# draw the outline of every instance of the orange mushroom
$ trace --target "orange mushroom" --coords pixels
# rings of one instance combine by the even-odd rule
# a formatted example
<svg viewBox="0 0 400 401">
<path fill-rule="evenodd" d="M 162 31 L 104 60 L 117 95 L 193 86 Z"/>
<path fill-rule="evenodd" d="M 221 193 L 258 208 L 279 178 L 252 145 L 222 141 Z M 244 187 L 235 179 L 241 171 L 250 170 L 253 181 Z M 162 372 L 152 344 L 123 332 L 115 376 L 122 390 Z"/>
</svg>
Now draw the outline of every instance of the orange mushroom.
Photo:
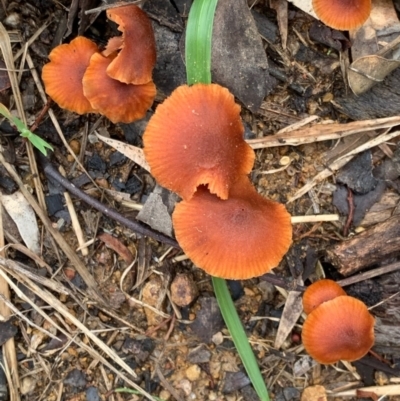
<svg viewBox="0 0 400 401">
<path fill-rule="evenodd" d="M 205 186 L 201 186 L 190 200 L 180 202 L 175 208 L 173 215 L 173 224 L 177 240 L 183 250 L 193 263 L 213 276 L 229 279 L 247 279 L 262 275 L 278 265 L 291 243 L 292 229 L 290 216 L 284 205 L 267 199 L 259 195 L 246 176 L 242 176 L 231 189 L 227 200 L 222 200 L 209 192 Z"/>
<path fill-rule="evenodd" d="M 357 28 L 363 24 L 368 18 L 371 12 L 371 0 L 312 0 L 313 8 L 319 19 L 329 27 L 340 30 L 348 30 Z"/>
<path fill-rule="evenodd" d="M 84 94 L 90 102 L 94 109 L 108 118 L 114 123 L 120 122 L 127 123 L 143 118 L 153 102 L 156 94 L 156 87 L 152 81 L 142 85 L 126 84 L 111 78 L 107 75 L 106 70 L 110 63 L 114 60 L 116 55 L 106 57 L 96 52 L 90 59 L 90 63 L 83 77 L 83 88 Z"/>
<path fill-rule="evenodd" d="M 374 318 L 369 312 L 365 304 L 355 298 L 348 296 L 340 296 L 323 303 L 309 314 L 303 325 L 302 336 L 303 344 L 307 352 L 317 361 L 322 364 L 330 364 L 338 362 L 339 360 L 354 361 L 359 359 L 365 355 L 374 344 Z"/>
<path fill-rule="evenodd" d="M 310 285 L 306 290 L 303 295 L 303 307 L 306 314 L 310 314 L 313 310 L 323 303 L 339 296 L 346 295 L 346 293 L 340 285 L 338 285 L 335 281 L 327 279 L 323 279 L 316 282 Z"/>
<path fill-rule="evenodd" d="M 122 32 L 122 48 L 118 56 L 110 64 L 107 69 L 108 75 L 115 79 L 128 84 L 146 84 L 152 80 L 152 73 L 156 60 L 156 48 L 154 35 L 151 23 L 146 13 L 135 5 L 128 5 L 107 10 L 107 17 L 119 25 L 118 29 Z"/>
<path fill-rule="evenodd" d="M 83 90 L 82 79 L 91 58 L 98 50 L 97 45 L 85 37 L 79 36 L 67 44 L 62 44 L 53 49 L 49 56 L 50 62 L 44 65 L 42 72 L 42 79 L 44 83 L 46 92 L 60 107 L 77 113 L 82 114 L 95 111 L 84 95 Z"/>
<path fill-rule="evenodd" d="M 145 156 L 151 168 L 152 174 L 159 184 L 177 193 L 185 200 L 190 199 L 199 185 L 208 185 L 209 191 L 223 199 L 227 199 L 230 190 L 237 179 L 251 171 L 254 160 L 254 152 L 248 144 L 243 139 L 244 128 L 240 117 L 240 106 L 235 103 L 233 95 L 226 89 L 216 84 L 197 84 L 190 87 L 185 85 L 179 87 L 158 107 L 147 125 L 143 138 Z"/>
</svg>

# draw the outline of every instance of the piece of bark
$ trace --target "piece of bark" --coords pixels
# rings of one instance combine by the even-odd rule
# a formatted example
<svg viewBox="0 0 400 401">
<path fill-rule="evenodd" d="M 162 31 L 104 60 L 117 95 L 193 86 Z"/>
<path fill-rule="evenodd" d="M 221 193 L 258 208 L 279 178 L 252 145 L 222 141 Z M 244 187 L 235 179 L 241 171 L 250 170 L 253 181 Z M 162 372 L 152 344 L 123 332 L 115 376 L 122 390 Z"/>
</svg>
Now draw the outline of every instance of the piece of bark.
<svg viewBox="0 0 400 401">
<path fill-rule="evenodd" d="M 211 66 L 213 81 L 228 88 L 243 104 L 247 108 L 253 112 L 257 111 L 267 93 L 268 87 L 268 64 L 266 54 L 253 17 L 246 2 L 242 0 L 220 0 L 217 5 L 213 27 L 212 56 L 212 66 Z"/>
<path fill-rule="evenodd" d="M 397 215 L 369 229 L 349 240 L 340 243 L 333 246 L 327 250 L 327 258 L 336 268 L 339 272 L 345 276 L 350 275 L 364 268 L 379 262 L 399 252 L 400 230 L 400 216 Z"/>
</svg>

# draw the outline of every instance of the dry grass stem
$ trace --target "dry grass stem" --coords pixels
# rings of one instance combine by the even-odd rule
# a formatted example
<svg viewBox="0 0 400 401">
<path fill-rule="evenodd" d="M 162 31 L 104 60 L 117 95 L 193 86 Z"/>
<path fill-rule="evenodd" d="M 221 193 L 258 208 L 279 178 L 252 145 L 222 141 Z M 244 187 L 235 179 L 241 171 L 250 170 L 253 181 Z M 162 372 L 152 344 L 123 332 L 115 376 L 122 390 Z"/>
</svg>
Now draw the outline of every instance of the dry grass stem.
<svg viewBox="0 0 400 401">
<path fill-rule="evenodd" d="M 86 267 L 65 240 L 61 233 L 55 229 L 47 215 L 38 204 L 31 193 L 26 188 L 18 175 L 12 166 L 7 162 L 5 160 L 2 154 L 0 152 L 0 163 L 4 166 L 11 177 L 12 177 L 19 187 L 21 191 L 45 226 L 76 269 L 88 287 L 88 294 L 101 303 L 105 303 L 105 302 L 99 292 L 97 283 L 91 275 Z"/>
<path fill-rule="evenodd" d="M 11 401 L 19 401 L 20 399 L 19 391 L 20 385 L 20 380 L 18 370 L 18 364 L 16 354 L 15 342 L 14 338 L 10 338 L 3 346 L 4 363 L 11 374 L 7 375 L 8 386 L 10 389 L 9 393 Z M 7 281 L 0 277 L 0 291 L 1 297 L 0 306 L 0 314 L 3 319 L 6 320 L 11 316 L 11 312 L 8 303 L 10 299 L 10 290 Z M 3 215 L 2 217 L 3 209 L 1 199 L 1 192 L 0 195 L 0 246 L 2 249 L 0 254 L 3 258 L 4 254 L 4 246 L 3 223 Z"/>
<path fill-rule="evenodd" d="M 65 191 L 64 194 L 65 199 L 67 208 L 71 218 L 72 227 L 75 233 L 79 246 L 79 248 L 83 256 L 87 256 L 89 253 L 89 249 L 85 246 L 86 240 L 82 229 L 74 206 L 71 197 L 67 191 Z M 64 176 L 66 176 L 65 170 L 60 165 L 60 173 Z"/>
<path fill-rule="evenodd" d="M 346 278 L 338 281 L 337 283 L 343 287 L 375 277 L 381 276 L 381 275 L 400 270 L 400 262 L 398 262 L 364 272 L 362 272 L 352 277 Z"/>
<path fill-rule="evenodd" d="M 121 370 L 134 377 L 138 375 L 124 362 L 114 350 L 109 347 L 81 322 L 56 298 L 52 294 L 38 286 L 28 278 L 13 271 L 13 276 L 17 281 L 22 283 L 44 301 L 63 317 L 79 329 L 81 333 L 90 339 L 90 341 L 97 345 L 102 352 L 122 369 L 118 369 L 110 362 L 98 352 L 79 339 L 78 336 L 72 337 L 69 331 L 59 325 L 20 290 L 18 286 L 10 279 L 4 271 L 0 269 L 0 276 L 6 280 L 18 297 L 29 303 L 34 310 L 61 332 L 67 336 L 71 340 L 86 351 L 93 357 L 99 360 L 128 384 L 138 391 L 148 399 L 154 401 L 154 398 L 126 376 Z"/>
<path fill-rule="evenodd" d="M 392 117 L 352 122 L 345 124 L 334 123 L 330 124 L 320 124 L 309 127 L 287 132 L 280 133 L 262 138 L 253 139 L 246 141 L 251 145 L 253 149 L 281 146 L 298 146 L 308 143 L 312 143 L 320 141 L 340 139 L 350 135 L 382 128 L 389 128 L 400 124 L 400 117 L 396 116 Z"/>
<path fill-rule="evenodd" d="M 18 310 L 18 308 L 14 306 L 10 300 L 0 293 L 0 299 L 9 309 L 9 310 L 13 312 L 14 316 L 18 316 L 21 320 L 25 321 L 30 326 L 35 328 L 45 334 L 51 338 L 58 339 L 58 337 L 50 332 L 37 325 L 29 319 L 22 313 Z"/>
<path fill-rule="evenodd" d="M 18 82 L 11 46 L 10 38 L 3 24 L 0 23 L 0 46 L 7 69 L 12 90 L 15 101 L 18 114 L 23 123 L 27 126 L 27 122 L 25 114 Z M 45 201 L 39 174 L 33 150 L 32 144 L 28 141 L 26 141 L 26 147 L 31 171 L 37 196 L 41 207 L 45 210 Z"/>
<path fill-rule="evenodd" d="M 25 52 L 26 55 L 27 50 L 42 33 L 51 23 L 52 21 L 52 17 L 49 17 L 42 25 L 42 26 L 37 29 L 37 30 L 29 39 L 19 51 L 15 54 L 13 58 L 15 63 Z"/>
<path fill-rule="evenodd" d="M 332 397 L 349 397 L 353 399 L 358 397 L 357 391 L 358 392 L 360 391 L 368 393 L 373 393 L 380 397 L 381 396 L 393 396 L 400 395 L 400 385 L 396 384 L 391 385 L 375 386 L 359 388 L 350 390 L 338 392 L 329 392 L 328 395 Z"/>
<path fill-rule="evenodd" d="M 23 263 L 16 262 L 10 259 L 7 259 L 3 257 L 0 257 L 0 265 L 9 272 L 14 271 L 20 274 L 25 275 L 34 281 L 40 284 L 45 286 L 51 290 L 61 294 L 70 295 L 71 291 L 53 279 L 49 279 L 45 277 L 35 274 L 29 267 L 22 264 Z"/>
<path fill-rule="evenodd" d="M 164 318 L 170 318 L 170 315 L 169 315 L 154 307 L 143 302 L 132 297 L 128 295 L 128 302 L 134 304 L 141 306 L 141 307 L 146 308 L 150 310 L 156 314 L 161 316 Z"/>
<path fill-rule="evenodd" d="M 41 268 L 45 268 L 48 272 L 50 274 L 52 274 L 52 269 L 46 262 L 24 245 L 17 243 L 12 243 L 8 240 L 9 244 L 3 247 L 4 251 L 8 251 L 8 248 L 12 248 L 23 254 L 27 256 L 40 266 Z"/>
<path fill-rule="evenodd" d="M 291 132 L 297 130 L 316 121 L 320 119 L 320 117 L 315 115 L 313 115 L 305 118 L 304 119 L 283 128 L 276 133 L 276 135 Z"/>
<path fill-rule="evenodd" d="M 314 215 L 296 216 L 292 216 L 291 219 L 292 224 L 311 223 L 321 222 L 338 221 L 341 217 L 337 214 L 322 214 L 320 215 Z"/>
</svg>

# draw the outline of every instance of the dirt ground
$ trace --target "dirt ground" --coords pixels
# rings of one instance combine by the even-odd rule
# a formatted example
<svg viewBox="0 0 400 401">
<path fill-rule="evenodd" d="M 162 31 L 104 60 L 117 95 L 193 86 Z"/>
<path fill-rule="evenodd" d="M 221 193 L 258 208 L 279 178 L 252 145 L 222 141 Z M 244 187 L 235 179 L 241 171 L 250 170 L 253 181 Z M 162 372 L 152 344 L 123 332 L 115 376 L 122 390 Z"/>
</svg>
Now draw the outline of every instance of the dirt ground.
<svg viewBox="0 0 400 401">
<path fill-rule="evenodd" d="M 156 400 L 258 400 L 219 312 L 210 277 L 181 254 L 165 237 L 146 236 L 103 212 L 114 207 L 127 221 L 135 221 L 139 212 L 146 223 L 165 210 L 170 214 L 177 199 L 170 191 L 159 188 L 150 173 L 109 144 L 99 139 L 98 135 L 142 148 L 142 133 L 155 108 L 179 85 L 186 83 L 183 36 L 191 1 L 148 0 L 144 7 L 151 19 L 159 52 L 153 78 L 158 90 L 155 102 L 145 119 L 129 124 L 114 124 L 97 114 L 78 115 L 61 109 L 43 95 L 40 76 L 52 48 L 82 34 L 103 47 L 111 36 L 119 34 L 116 25 L 107 20 L 104 10 L 86 15 L 85 11 L 105 6 L 98 0 L 1 1 L 1 19 L 11 50 L 17 71 L 21 102 L 28 126 L 55 148 L 49 160 L 36 157 L 38 170 L 34 171 L 32 150 L 5 119 L 0 127 L 3 150 L 0 169 L 1 194 L 6 200 L 2 211 L 4 246 L 0 256 L 0 316 L 0 340 L 7 372 L 0 375 L 0 401 L 144 400 L 137 387 L 142 388 Z M 398 311 L 398 211 L 400 169 L 396 135 L 390 136 L 400 124 L 394 111 L 369 113 L 369 121 L 358 117 L 356 103 L 343 75 L 350 42 L 347 34 L 329 34 L 309 16 L 289 3 L 287 45 L 282 47 L 282 17 L 263 0 L 249 2 L 261 36 L 248 41 L 259 41 L 269 64 L 269 75 L 254 68 L 255 79 L 262 79 L 265 97 L 230 83 L 241 107 L 246 138 L 256 151 L 256 162 L 250 178 L 261 195 L 286 204 L 289 213 L 299 219 L 293 225 L 293 245 L 274 273 L 250 280 L 228 282 L 231 292 L 273 401 L 348 400 L 400 400 L 400 315 Z M 322 276 L 339 281 L 349 294 L 367 303 L 376 319 L 376 345 L 366 357 L 352 364 L 319 365 L 306 354 L 300 338 L 303 318 L 283 311 L 287 303 L 294 308 L 302 300 L 291 296 Z M 16 193 L 43 211 L 37 215 L 40 242 L 37 255 L 26 248 L 26 210 L 21 224 L 5 205 L 14 210 L 20 199 Z M 0 73 L 0 101 L 12 110 L 17 110 L 18 97 L 3 67 Z M 61 166 L 68 181 L 103 205 L 100 211 L 75 194 L 68 196 L 57 174 Z M 213 76 L 229 80 L 227 69 L 223 75 L 216 67 Z M 352 162 L 340 164 L 340 160 L 354 150 Z M 149 213 L 144 204 L 152 197 L 157 198 Z M 371 140 L 387 134 L 387 139 L 368 146 Z M 250 108 L 243 107 L 241 96 L 254 103 Z M 169 215 L 164 211 L 162 223 L 170 224 Z M 77 237 L 75 224 L 81 227 L 81 240 Z M 237 53 L 229 63 L 241 62 Z M 2 44 L 3 59 L 8 48 Z M 384 123 L 377 118 L 394 118 Z M 358 119 L 353 127 L 345 125 Z M 281 131 L 291 125 L 292 131 Z"/>
</svg>

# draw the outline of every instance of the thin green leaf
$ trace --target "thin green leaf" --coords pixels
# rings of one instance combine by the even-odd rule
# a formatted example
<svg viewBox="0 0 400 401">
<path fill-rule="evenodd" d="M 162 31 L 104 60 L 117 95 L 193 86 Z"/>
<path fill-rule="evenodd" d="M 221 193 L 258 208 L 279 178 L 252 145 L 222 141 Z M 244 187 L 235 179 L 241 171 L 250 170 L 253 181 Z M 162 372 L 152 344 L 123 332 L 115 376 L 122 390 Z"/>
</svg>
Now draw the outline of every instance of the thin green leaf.
<svg viewBox="0 0 400 401">
<path fill-rule="evenodd" d="M 18 118 L 13 116 L 10 112 L 4 105 L 5 104 L 0 103 L 0 113 L 12 123 L 16 126 L 17 130 L 20 132 L 24 129 L 26 129 L 26 127 Z"/>
<path fill-rule="evenodd" d="M 29 136 L 27 136 L 27 138 L 32 144 L 35 147 L 43 154 L 46 156 L 47 152 L 46 148 L 53 151 L 53 147 L 47 142 L 37 135 L 29 131 Z M 22 137 L 25 134 L 21 134 Z"/>
<path fill-rule="evenodd" d="M 218 0 L 195 0 L 190 9 L 185 39 L 185 52 L 187 79 L 189 85 L 197 83 L 211 83 L 211 43 L 213 24 L 215 11 Z"/>
<path fill-rule="evenodd" d="M 27 138 L 32 144 L 35 147 L 43 154 L 46 156 L 47 152 L 46 148 L 52 150 L 53 150 L 52 146 L 47 142 L 35 134 L 30 131 L 21 120 L 11 114 L 9 110 L 3 105 L 5 104 L 0 103 L 0 114 L 7 118 L 11 123 L 15 125 L 21 136 Z"/>
<path fill-rule="evenodd" d="M 260 371 L 256 358 L 250 345 L 246 334 L 231 297 L 225 280 L 220 278 L 212 277 L 213 286 L 222 315 L 231 335 L 236 348 L 241 358 L 246 371 L 259 397 L 263 401 L 269 401 L 268 392 L 263 378 Z"/>
</svg>

